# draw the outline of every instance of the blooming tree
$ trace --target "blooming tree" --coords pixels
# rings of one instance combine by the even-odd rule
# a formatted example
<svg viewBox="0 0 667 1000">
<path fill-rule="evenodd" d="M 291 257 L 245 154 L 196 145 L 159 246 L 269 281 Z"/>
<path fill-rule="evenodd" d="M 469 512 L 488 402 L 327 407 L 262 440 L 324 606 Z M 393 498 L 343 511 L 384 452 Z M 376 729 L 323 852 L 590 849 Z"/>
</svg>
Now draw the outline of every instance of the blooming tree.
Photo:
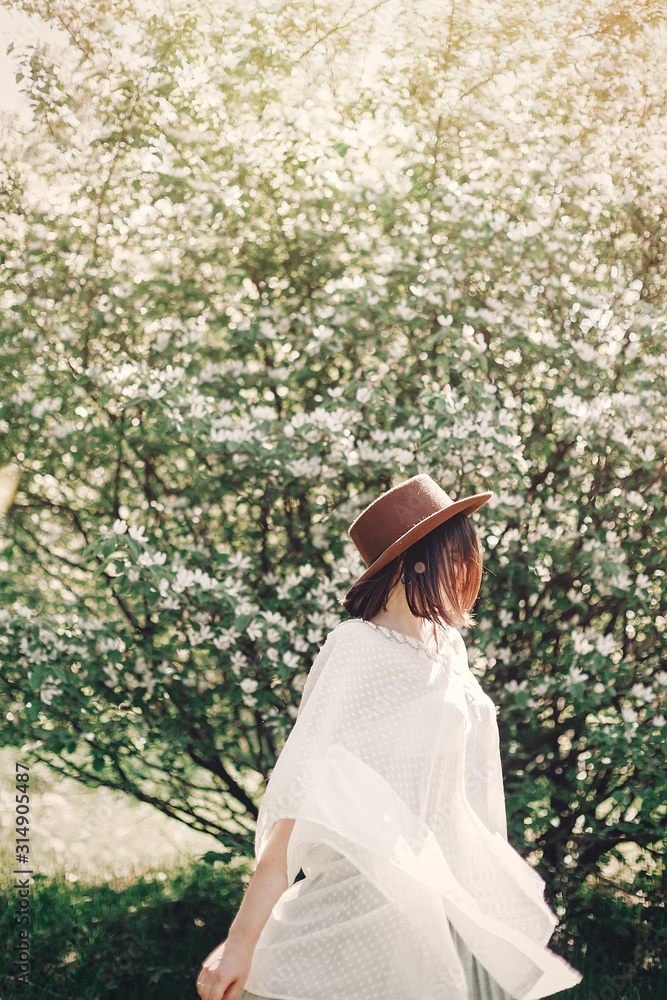
<svg viewBox="0 0 667 1000">
<path fill-rule="evenodd" d="M 345 531 L 353 518 L 380 490 L 426 471 L 455 497 L 490 487 L 496 496 L 475 516 L 487 558 L 474 631 L 466 636 L 472 668 L 498 705 L 511 836 L 550 874 L 594 874 L 631 844 L 650 879 L 660 874 L 665 825 L 665 465 L 667 450 L 665 279 L 665 22 L 648 3 L 490 2 L 345 5 L 158 3 L 103 0 L 92 7 L 52 0 L 48 17 L 57 34 L 21 55 L 21 71 L 35 121 L 24 133 L 5 115 L 2 139 L 0 422 L 5 462 L 21 467 L 20 491 L 3 525 L 0 692 L 7 740 L 80 781 L 119 788 L 220 839 L 231 851 L 249 851 L 261 787 L 292 724 L 306 672 L 326 634 L 343 616 L 339 601 L 363 567 Z M 39 14 L 37 0 L 15 0 L 9 7 Z"/>
</svg>

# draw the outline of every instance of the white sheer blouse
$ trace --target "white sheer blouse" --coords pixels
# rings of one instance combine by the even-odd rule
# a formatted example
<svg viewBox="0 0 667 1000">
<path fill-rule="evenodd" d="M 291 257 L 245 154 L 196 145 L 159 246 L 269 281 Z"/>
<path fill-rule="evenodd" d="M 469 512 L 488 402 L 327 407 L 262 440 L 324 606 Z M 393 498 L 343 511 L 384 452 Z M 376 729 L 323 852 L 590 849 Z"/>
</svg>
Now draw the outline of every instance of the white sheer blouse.
<svg viewBox="0 0 667 1000">
<path fill-rule="evenodd" d="M 336 625 L 316 656 L 304 687 L 296 721 L 273 770 L 260 807 L 256 835 L 256 856 L 259 860 L 274 822 L 281 817 L 296 819 L 287 850 L 288 888 L 276 903 L 254 951 L 246 990 L 261 997 L 299 1000 L 468 1000 L 465 975 L 449 928 L 449 921 L 496 982 L 517 1000 L 537 1000 L 578 984 L 582 975 L 546 946 L 558 920 L 544 901 L 544 881 L 508 842 L 495 705 L 469 670 L 464 641 L 456 628 L 437 626 L 438 651 L 402 633 L 358 618 Z M 294 883 L 300 868 L 306 877 Z"/>
</svg>

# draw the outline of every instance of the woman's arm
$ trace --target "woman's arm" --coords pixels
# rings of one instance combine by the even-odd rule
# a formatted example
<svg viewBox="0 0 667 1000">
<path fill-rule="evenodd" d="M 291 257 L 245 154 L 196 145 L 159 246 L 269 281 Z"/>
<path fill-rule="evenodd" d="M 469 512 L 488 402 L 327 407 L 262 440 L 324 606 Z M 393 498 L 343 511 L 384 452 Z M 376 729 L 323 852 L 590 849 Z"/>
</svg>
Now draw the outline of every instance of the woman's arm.
<svg viewBox="0 0 667 1000">
<path fill-rule="evenodd" d="M 233 941 L 240 946 L 245 945 L 253 950 L 275 903 L 287 887 L 287 862 L 286 858 L 287 846 L 295 821 L 291 819 L 282 819 L 275 822 L 260 860 L 251 879 L 236 917 L 230 927 L 227 940 Z"/>
<path fill-rule="evenodd" d="M 215 948 L 205 959 L 197 979 L 197 989 L 202 1000 L 236 1000 L 249 974 L 253 951 L 275 904 L 287 887 L 287 846 L 295 820 L 291 819 L 282 819 L 275 822 L 268 839 L 265 848 L 249 883 L 239 910 L 230 927 L 227 939 Z"/>
</svg>

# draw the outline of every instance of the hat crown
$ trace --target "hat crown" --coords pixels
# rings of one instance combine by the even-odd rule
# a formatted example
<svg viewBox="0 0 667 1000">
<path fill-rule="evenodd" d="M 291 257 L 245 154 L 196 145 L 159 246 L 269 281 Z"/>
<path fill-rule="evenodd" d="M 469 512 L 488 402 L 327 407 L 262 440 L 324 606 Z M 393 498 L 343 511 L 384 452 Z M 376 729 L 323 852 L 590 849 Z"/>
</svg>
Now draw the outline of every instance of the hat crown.
<svg viewBox="0 0 667 1000">
<path fill-rule="evenodd" d="M 433 515 L 452 506 L 454 502 L 442 488 L 427 474 L 419 474 L 390 489 L 375 500 L 358 516 L 349 529 L 348 533 L 368 567 L 394 543 L 414 527 Z"/>
</svg>

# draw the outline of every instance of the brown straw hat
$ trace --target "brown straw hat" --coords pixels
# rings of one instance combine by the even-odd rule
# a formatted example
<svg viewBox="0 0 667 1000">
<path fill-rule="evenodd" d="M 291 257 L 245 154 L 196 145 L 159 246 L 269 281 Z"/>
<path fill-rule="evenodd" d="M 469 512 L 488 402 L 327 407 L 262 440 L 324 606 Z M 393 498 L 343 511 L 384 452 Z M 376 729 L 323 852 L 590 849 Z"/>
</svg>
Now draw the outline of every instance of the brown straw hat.
<svg viewBox="0 0 667 1000">
<path fill-rule="evenodd" d="M 462 511 L 468 516 L 489 500 L 495 494 L 491 491 L 474 494 L 455 501 L 427 474 L 419 474 L 401 483 L 382 494 L 363 510 L 349 528 L 348 533 L 368 567 L 352 586 L 369 578 L 430 531 L 454 515 Z"/>
</svg>

